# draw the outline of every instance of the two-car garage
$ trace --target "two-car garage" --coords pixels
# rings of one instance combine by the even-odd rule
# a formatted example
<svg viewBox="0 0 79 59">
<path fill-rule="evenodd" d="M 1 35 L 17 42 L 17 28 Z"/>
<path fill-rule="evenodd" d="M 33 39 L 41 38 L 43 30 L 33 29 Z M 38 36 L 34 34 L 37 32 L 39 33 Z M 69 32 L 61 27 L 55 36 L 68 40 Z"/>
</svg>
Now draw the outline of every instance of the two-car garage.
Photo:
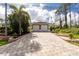
<svg viewBox="0 0 79 59">
<path fill-rule="evenodd" d="M 48 23 L 44 22 L 35 22 L 37 23 L 33 23 L 32 26 L 33 31 L 48 31 Z"/>
</svg>

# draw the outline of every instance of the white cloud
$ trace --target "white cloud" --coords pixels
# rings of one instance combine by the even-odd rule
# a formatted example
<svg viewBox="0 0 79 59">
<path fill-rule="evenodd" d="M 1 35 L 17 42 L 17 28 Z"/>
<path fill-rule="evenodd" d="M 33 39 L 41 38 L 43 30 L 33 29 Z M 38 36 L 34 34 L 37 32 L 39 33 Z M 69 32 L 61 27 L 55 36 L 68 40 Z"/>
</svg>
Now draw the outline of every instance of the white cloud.
<svg viewBox="0 0 79 59">
<path fill-rule="evenodd" d="M 1 5 L 0 8 L 0 14 L 4 14 L 5 12 L 5 7 L 4 9 Z"/>
<path fill-rule="evenodd" d="M 50 20 L 46 19 L 50 17 L 49 11 L 47 9 L 43 9 L 43 6 L 45 5 L 41 4 L 40 4 L 39 8 L 38 6 L 32 6 L 25 9 L 24 10 L 28 11 L 29 15 L 30 14 L 32 21 L 32 22 L 35 21 L 39 21 L 48 22 Z"/>
<path fill-rule="evenodd" d="M 49 22 L 49 19 L 52 19 L 50 17 L 53 15 L 50 13 L 51 12 L 46 9 L 43 9 L 44 5 L 45 4 L 36 4 L 38 5 L 32 4 L 25 4 L 26 8 L 27 9 L 23 9 L 29 13 L 31 18 L 32 22 L 37 21 Z M 0 5 L 0 10 L 1 14 L 0 12 L 1 15 L 0 15 L 4 20 L 5 18 L 5 8 L 1 6 Z M 11 10 L 9 8 L 7 13 L 10 14 L 11 12 Z M 15 5 L 18 6 L 18 4 Z M 24 5 L 24 4 L 23 3 L 23 5 Z M 52 18 L 53 18 L 53 17 L 52 16 Z"/>
<path fill-rule="evenodd" d="M 6 9 L 1 6 L 0 7 L 0 18 L 6 19 L 5 18 L 5 14 L 4 16 L 5 10 Z"/>
<path fill-rule="evenodd" d="M 55 23 L 55 18 L 57 18 L 55 15 L 55 11 L 57 10 L 48 11 L 47 9 L 43 9 L 43 7 L 46 5 L 42 4 L 39 4 L 39 6 L 32 4 L 24 4 L 26 7 L 24 10 L 28 12 L 30 15 L 32 22 L 40 21 L 53 23 L 54 21 Z M 1 5 L 0 7 L 0 18 L 1 16 L 4 20 L 5 16 L 4 18 L 5 11 L 5 7 L 4 9 Z M 79 14 L 77 13 L 75 13 L 76 17 L 74 19 L 74 12 L 71 12 L 71 18 L 72 20 L 76 19 L 77 22 L 78 20 L 78 18 Z M 69 14 L 70 14 L 69 12 L 67 16 L 68 22 L 69 24 L 70 20 Z M 64 15 L 62 13 L 61 17 L 62 21 L 64 19 Z M 8 10 L 8 14 L 11 12 L 9 8 Z"/>
</svg>

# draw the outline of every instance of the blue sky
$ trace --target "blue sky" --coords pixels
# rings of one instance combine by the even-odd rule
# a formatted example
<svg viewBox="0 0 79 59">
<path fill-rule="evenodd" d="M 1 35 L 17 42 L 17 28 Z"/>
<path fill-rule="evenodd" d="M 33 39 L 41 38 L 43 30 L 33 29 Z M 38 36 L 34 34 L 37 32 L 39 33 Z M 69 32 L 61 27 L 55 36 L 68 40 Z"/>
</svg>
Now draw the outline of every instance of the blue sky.
<svg viewBox="0 0 79 59">
<path fill-rule="evenodd" d="M 58 3 L 47 3 L 46 5 L 45 3 L 44 9 L 48 9 L 46 10 L 50 11 L 59 7 L 61 5 Z"/>
<path fill-rule="evenodd" d="M 21 4 L 17 3 L 19 4 L 14 4 L 19 7 L 21 5 L 25 5 L 26 7 L 24 10 L 26 11 L 30 14 L 32 21 L 40 21 L 53 22 L 55 19 L 55 11 L 59 6 L 60 8 L 61 3 L 27 3 Z M 73 4 L 71 7 L 72 15 L 74 13 L 78 13 L 79 11 L 79 4 Z M 3 19 L 5 18 L 4 13 L 5 15 L 5 8 L 4 4 L 0 4 L 0 18 L 4 18 Z M 8 13 L 11 13 L 11 11 L 9 7 L 8 8 Z"/>
<path fill-rule="evenodd" d="M 41 4 L 44 4 L 44 6 L 43 9 L 47 9 L 48 11 L 51 11 L 51 10 L 55 9 L 61 6 L 60 6 L 62 3 L 41 3 Z M 79 10 L 77 9 L 79 5 L 79 3 L 75 4 L 74 2 L 73 5 L 71 6 L 72 11 L 76 11 L 75 9 Z M 39 7 L 40 6 L 40 3 L 32 3 L 32 6 L 36 6 Z M 0 3 L 0 6 L 3 6 L 4 7 L 4 3 Z M 30 4 L 29 3 L 27 3 L 26 4 L 24 3 L 24 5 Z M 21 5 L 21 4 L 17 3 L 17 5 Z M 31 4 L 31 3 L 30 3 Z"/>
</svg>

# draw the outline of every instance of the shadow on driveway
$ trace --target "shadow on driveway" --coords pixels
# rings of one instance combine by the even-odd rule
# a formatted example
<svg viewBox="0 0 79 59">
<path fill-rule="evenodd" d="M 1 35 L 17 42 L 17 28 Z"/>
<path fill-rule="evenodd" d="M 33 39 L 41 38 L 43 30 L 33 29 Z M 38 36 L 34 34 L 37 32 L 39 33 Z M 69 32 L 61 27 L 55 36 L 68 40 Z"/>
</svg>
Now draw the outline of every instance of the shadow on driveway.
<svg viewBox="0 0 79 59">
<path fill-rule="evenodd" d="M 25 54 L 29 55 L 27 54 L 31 53 L 41 50 L 41 44 L 38 42 L 33 40 L 38 37 L 38 36 L 32 33 L 28 33 L 30 34 L 27 34 L 17 38 L 18 40 L 9 44 L 5 45 L 0 47 L 0 54 L 4 54 L 7 55 L 7 54 L 11 56 L 24 56 Z"/>
</svg>

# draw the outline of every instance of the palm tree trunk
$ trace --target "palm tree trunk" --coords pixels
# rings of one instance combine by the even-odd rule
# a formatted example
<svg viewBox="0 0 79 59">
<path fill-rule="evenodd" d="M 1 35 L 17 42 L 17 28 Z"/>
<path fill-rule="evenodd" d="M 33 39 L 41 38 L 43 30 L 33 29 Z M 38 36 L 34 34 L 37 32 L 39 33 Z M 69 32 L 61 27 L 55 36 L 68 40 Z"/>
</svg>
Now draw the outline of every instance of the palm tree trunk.
<svg viewBox="0 0 79 59">
<path fill-rule="evenodd" d="M 70 12 L 70 16 L 69 14 L 70 18 L 70 29 L 72 27 L 71 22 L 71 10 Z"/>
<path fill-rule="evenodd" d="M 60 28 L 62 28 L 62 24 L 61 15 L 60 13 Z"/>
<path fill-rule="evenodd" d="M 78 27 L 79 25 L 79 14 L 78 16 Z"/>
<path fill-rule="evenodd" d="M 5 36 L 7 36 L 7 3 L 5 3 Z"/>
<path fill-rule="evenodd" d="M 70 16 L 69 14 L 70 18 L 70 29 L 72 27 L 71 22 L 71 3 L 70 5 Z"/>
<path fill-rule="evenodd" d="M 74 11 L 74 14 L 75 26 L 77 26 L 76 21 L 76 15 Z"/>
<path fill-rule="evenodd" d="M 18 15 L 20 15 L 19 22 L 19 35 L 21 35 L 21 13 Z"/>
<path fill-rule="evenodd" d="M 65 27 L 67 28 L 68 27 L 67 22 L 67 12 L 65 10 Z"/>
</svg>

